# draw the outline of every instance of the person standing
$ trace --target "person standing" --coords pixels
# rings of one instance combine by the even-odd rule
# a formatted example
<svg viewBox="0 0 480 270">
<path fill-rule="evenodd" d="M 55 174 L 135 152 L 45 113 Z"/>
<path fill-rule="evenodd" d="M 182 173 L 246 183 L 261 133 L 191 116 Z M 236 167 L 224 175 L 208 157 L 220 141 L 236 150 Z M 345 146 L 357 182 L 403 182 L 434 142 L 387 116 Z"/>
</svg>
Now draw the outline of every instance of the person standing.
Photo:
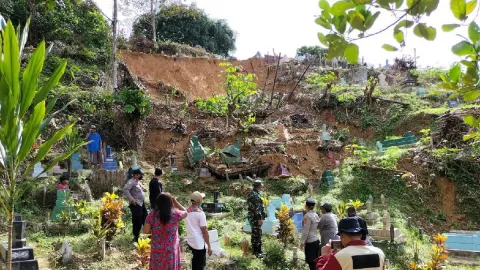
<svg viewBox="0 0 480 270">
<path fill-rule="evenodd" d="M 180 239 L 178 233 L 178 226 L 180 221 L 184 219 L 187 215 L 186 209 L 169 193 L 161 193 L 156 199 L 157 209 L 149 213 L 146 219 L 144 227 L 144 234 L 151 234 L 151 249 L 149 269 L 152 270 L 181 270 L 180 245 Z"/>
<path fill-rule="evenodd" d="M 149 184 L 149 197 L 151 206 L 151 210 L 156 208 L 156 199 L 163 191 L 163 183 L 159 181 L 161 177 L 163 173 L 163 172 L 160 168 L 156 168 L 154 174 L 155 174 L 153 178 L 151 180 Z"/>
<path fill-rule="evenodd" d="M 144 193 L 143 188 L 141 182 L 143 178 L 143 172 L 139 169 L 133 170 L 133 177 L 128 181 L 124 187 L 124 196 L 128 199 L 129 203 L 129 207 L 132 215 L 132 223 L 133 241 L 138 242 L 140 231 L 148 213 L 144 201 Z"/>
<path fill-rule="evenodd" d="M 361 217 L 357 215 L 356 210 L 353 206 L 349 206 L 351 207 L 347 208 L 347 213 L 348 217 L 353 217 L 357 219 L 360 226 L 363 229 L 364 235 L 362 235 L 362 239 L 360 240 L 364 240 L 368 246 L 373 246 L 373 245 L 369 239 L 368 236 L 368 229 L 366 221 Z"/>
<path fill-rule="evenodd" d="M 251 235 L 251 242 L 253 253 L 257 258 L 263 258 L 262 249 L 262 244 L 261 240 L 262 236 L 262 229 L 261 227 L 266 216 L 265 209 L 260 193 L 262 189 L 263 185 L 261 180 L 255 180 L 253 184 L 253 190 L 249 194 L 247 198 L 248 210 L 247 218 L 250 224 L 252 230 Z"/>
<path fill-rule="evenodd" d="M 189 248 L 192 252 L 193 256 L 191 262 L 192 266 L 192 270 L 204 270 L 206 265 L 206 255 L 207 251 L 205 247 L 207 244 L 208 248 L 208 254 L 212 256 L 212 251 L 207 228 L 206 216 L 200 206 L 203 201 L 205 194 L 195 191 L 190 196 L 191 206 L 187 210 L 187 216 L 185 220 L 186 229 L 187 233 L 187 238 L 186 238 Z"/>
<path fill-rule="evenodd" d="M 333 240 L 337 239 L 337 233 L 338 229 L 337 226 L 336 217 L 332 212 L 332 205 L 329 203 L 324 203 L 321 207 L 322 215 L 318 224 L 318 229 L 320 230 L 321 240 L 321 244 L 320 248 L 324 247 L 326 245 L 331 241 L 329 240 Z"/>
<path fill-rule="evenodd" d="M 305 260 L 308 265 L 310 270 L 315 270 L 316 266 L 314 260 L 319 256 L 320 250 L 320 244 L 319 239 L 317 235 L 317 229 L 320 218 L 317 214 L 314 209 L 316 203 L 313 199 L 309 198 L 306 201 L 305 208 L 307 212 L 303 220 L 303 224 L 301 240 L 301 244 L 300 248 L 305 250 Z"/>
<path fill-rule="evenodd" d="M 89 163 L 94 167 L 103 165 L 102 143 L 102 140 L 100 135 L 96 130 L 96 126 L 92 125 L 89 132 L 86 137 L 87 142 L 89 142 L 88 146 L 87 146 L 89 154 Z"/>
</svg>

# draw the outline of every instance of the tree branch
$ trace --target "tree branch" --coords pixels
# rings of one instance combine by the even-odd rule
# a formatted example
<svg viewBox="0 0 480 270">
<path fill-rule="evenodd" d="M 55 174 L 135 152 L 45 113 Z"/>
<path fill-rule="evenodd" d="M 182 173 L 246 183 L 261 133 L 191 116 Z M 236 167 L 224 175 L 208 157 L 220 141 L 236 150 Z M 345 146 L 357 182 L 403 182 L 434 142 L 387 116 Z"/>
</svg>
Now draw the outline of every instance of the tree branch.
<svg viewBox="0 0 480 270">
<path fill-rule="evenodd" d="M 385 28 L 379 31 L 372 34 L 370 34 L 366 36 L 353 39 L 349 40 L 351 41 L 354 41 L 364 39 L 369 37 L 374 36 L 383 32 L 395 25 L 405 17 L 407 16 L 410 11 L 418 5 L 421 1 L 422 0 L 417 0 L 412 6 L 412 7 L 407 10 L 403 15 L 399 17 L 396 21 L 389 25 Z"/>
</svg>

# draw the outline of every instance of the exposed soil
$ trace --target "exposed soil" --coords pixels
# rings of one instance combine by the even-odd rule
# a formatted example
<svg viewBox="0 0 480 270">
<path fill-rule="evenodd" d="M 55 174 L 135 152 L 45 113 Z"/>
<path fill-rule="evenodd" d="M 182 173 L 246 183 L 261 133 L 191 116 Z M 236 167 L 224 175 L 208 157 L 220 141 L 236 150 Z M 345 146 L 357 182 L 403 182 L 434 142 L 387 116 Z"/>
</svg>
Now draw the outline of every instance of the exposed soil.
<svg viewBox="0 0 480 270">
<path fill-rule="evenodd" d="M 220 74 L 224 68 L 219 66 L 222 61 L 218 59 L 201 58 L 174 57 L 159 55 L 147 54 L 136 52 L 122 51 L 119 58 L 126 64 L 132 73 L 142 81 L 149 90 L 151 95 L 159 97 L 163 94 L 164 88 L 158 89 L 159 83 L 167 86 L 171 88 L 176 88 L 188 97 L 190 101 L 199 98 L 205 99 L 216 94 L 225 94 L 221 86 L 225 79 Z M 232 64 L 242 67 L 245 72 L 256 74 L 258 87 L 262 89 L 267 79 L 267 73 L 270 73 L 266 89 L 270 90 L 273 86 L 274 71 L 275 67 L 271 66 L 272 71 L 268 72 L 268 68 L 263 59 L 252 58 L 252 59 L 241 61 L 233 61 Z M 293 89 L 296 83 L 295 79 L 282 82 L 277 82 L 275 87 L 276 91 L 285 91 Z"/>
<path fill-rule="evenodd" d="M 442 208 L 447 216 L 448 219 L 456 219 L 455 211 L 456 207 L 456 189 L 455 182 L 454 182 L 449 179 L 445 177 L 440 176 L 436 176 L 436 181 L 439 185 L 442 199 Z"/>
</svg>

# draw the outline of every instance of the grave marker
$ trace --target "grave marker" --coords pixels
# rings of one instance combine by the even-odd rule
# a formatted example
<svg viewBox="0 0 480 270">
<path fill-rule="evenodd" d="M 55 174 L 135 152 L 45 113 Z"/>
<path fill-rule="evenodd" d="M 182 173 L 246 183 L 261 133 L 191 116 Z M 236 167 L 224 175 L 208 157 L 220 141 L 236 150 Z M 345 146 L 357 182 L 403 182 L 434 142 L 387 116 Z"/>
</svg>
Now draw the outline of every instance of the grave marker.
<svg viewBox="0 0 480 270">
<path fill-rule="evenodd" d="M 48 175 L 44 172 L 42 171 L 44 170 L 40 162 L 34 165 L 34 170 L 32 176 L 32 177 L 37 178 L 46 178 L 47 176 Z"/>
<path fill-rule="evenodd" d="M 83 170 L 84 169 L 82 164 L 80 160 L 80 155 L 79 153 L 75 153 L 71 156 L 72 170 L 72 171 L 81 170 Z"/>
<path fill-rule="evenodd" d="M 106 148 L 106 156 L 104 162 L 104 169 L 109 171 L 113 171 L 118 169 L 117 163 L 115 159 L 112 155 L 112 150 L 110 146 L 108 145 Z"/>
<path fill-rule="evenodd" d="M 323 124 L 322 127 L 322 133 L 320 139 L 324 141 L 330 141 L 332 138 L 330 134 L 328 133 L 327 129 L 326 124 Z"/>
<path fill-rule="evenodd" d="M 386 79 L 386 75 L 382 73 L 380 73 L 379 77 L 378 75 L 379 83 L 380 87 L 385 88 L 389 86 L 385 79 Z"/>
<path fill-rule="evenodd" d="M 13 222 L 13 233 L 12 256 L 12 269 L 19 270 L 39 270 L 38 261 L 34 257 L 33 248 L 26 245 L 26 223 L 21 216 L 15 216 Z M 7 269 L 8 251 L 8 243 L 3 243 L 0 247 L 0 255 L 2 260 L 0 263 L 0 269 Z"/>
</svg>

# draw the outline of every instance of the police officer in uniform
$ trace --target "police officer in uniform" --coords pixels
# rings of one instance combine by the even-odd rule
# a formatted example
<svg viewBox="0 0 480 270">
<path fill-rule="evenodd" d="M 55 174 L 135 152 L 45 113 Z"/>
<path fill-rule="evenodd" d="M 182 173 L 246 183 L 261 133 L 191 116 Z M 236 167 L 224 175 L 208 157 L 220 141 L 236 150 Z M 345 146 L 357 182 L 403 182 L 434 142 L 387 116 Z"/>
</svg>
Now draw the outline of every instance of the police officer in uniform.
<svg viewBox="0 0 480 270">
<path fill-rule="evenodd" d="M 252 249 L 254 254 L 258 258 L 263 258 L 262 249 L 261 236 L 262 238 L 262 231 L 261 227 L 266 216 L 265 209 L 260 193 L 262 189 L 263 185 L 261 180 L 255 180 L 253 184 L 253 190 L 249 194 L 247 199 L 248 207 L 248 220 L 252 229 L 251 240 Z"/>
</svg>

